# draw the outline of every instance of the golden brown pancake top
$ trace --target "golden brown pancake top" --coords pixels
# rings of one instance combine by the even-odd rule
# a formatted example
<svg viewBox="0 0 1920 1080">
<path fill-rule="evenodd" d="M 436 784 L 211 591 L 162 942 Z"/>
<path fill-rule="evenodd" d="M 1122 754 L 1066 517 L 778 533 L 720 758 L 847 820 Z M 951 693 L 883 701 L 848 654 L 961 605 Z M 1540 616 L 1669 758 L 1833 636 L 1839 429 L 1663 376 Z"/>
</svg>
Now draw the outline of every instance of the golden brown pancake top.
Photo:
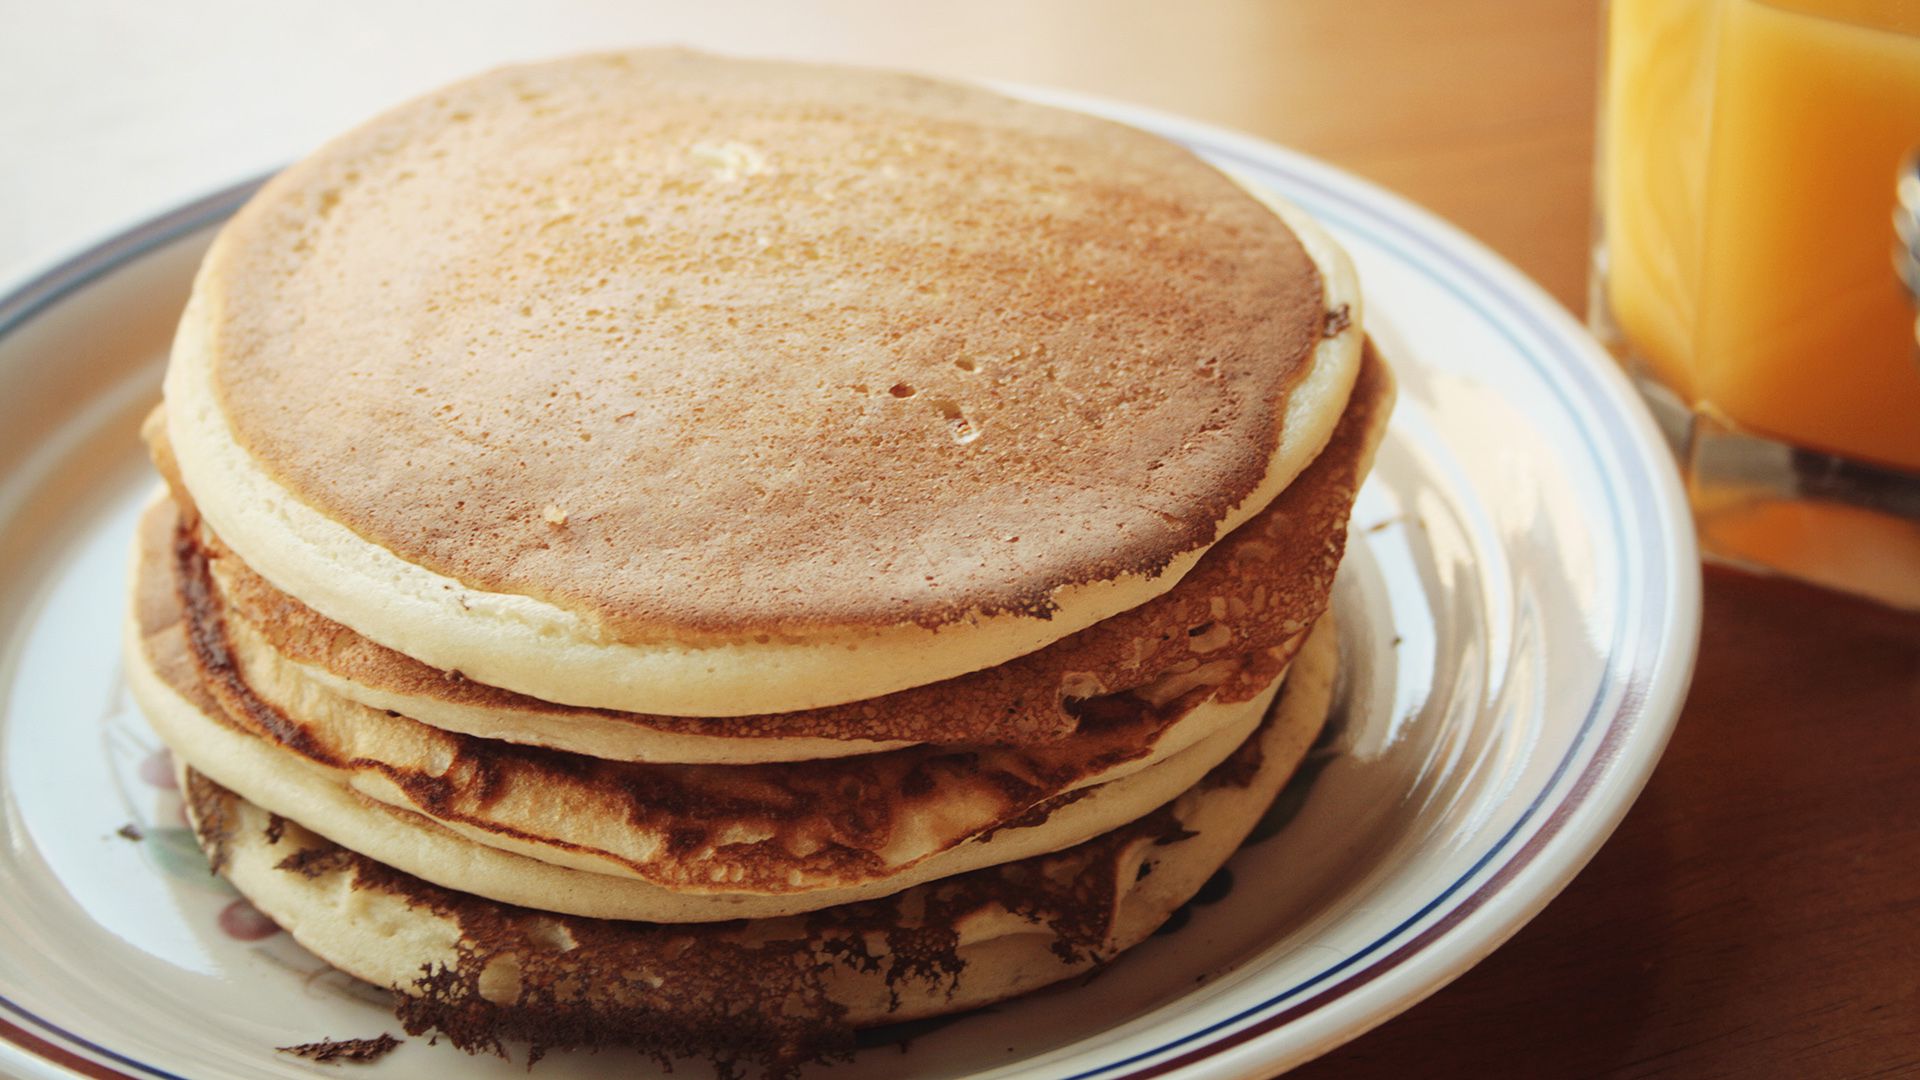
<svg viewBox="0 0 1920 1080">
<path fill-rule="evenodd" d="M 553 715 L 613 718 L 660 730 L 748 739 L 809 737 L 1030 745 L 1068 738 L 1097 704 L 1086 699 L 1132 690 L 1170 676 L 1191 675 L 1199 685 L 1218 685 L 1220 701 L 1242 700 L 1266 684 L 1241 669 L 1238 658 L 1285 643 L 1322 616 L 1345 544 L 1349 512 L 1392 403 L 1392 374 L 1369 344 L 1346 411 L 1321 455 L 1267 507 L 1208 551 L 1180 583 L 1157 598 L 1010 663 L 882 697 L 811 710 L 733 718 L 689 718 L 603 711 L 557 705 L 464 679 L 385 648 L 311 610 L 258 577 L 197 519 L 174 470 L 163 424 L 147 425 L 154 456 L 196 536 L 218 567 L 214 583 L 225 617 L 240 619 L 293 661 L 322 667 L 349 681 L 405 695 L 425 696 L 478 708 L 505 708 Z M 1225 658 L 1233 661 L 1216 673 L 1201 670 Z"/>
<path fill-rule="evenodd" d="M 1268 208 L 1183 148 L 1120 125 L 926 78 L 642 51 L 501 70 L 403 106 L 331 144 L 275 180 L 229 226 L 202 279 L 217 389 L 239 444 L 297 496 L 374 543 L 477 589 L 535 596 L 584 613 L 627 640 L 700 640 L 915 623 L 934 627 L 977 613 L 1047 613 L 1054 589 L 1155 569 L 1203 544 L 1267 473 L 1288 392 L 1303 374 L 1324 322 L 1320 276 L 1294 236 Z"/>
</svg>

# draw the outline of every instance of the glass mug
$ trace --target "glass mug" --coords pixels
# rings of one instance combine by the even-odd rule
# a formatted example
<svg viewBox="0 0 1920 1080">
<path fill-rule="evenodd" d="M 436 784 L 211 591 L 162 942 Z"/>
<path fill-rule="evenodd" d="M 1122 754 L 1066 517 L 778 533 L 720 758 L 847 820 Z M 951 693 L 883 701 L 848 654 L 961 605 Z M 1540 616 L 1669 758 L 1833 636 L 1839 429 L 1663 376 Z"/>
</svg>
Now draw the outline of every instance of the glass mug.
<svg viewBox="0 0 1920 1080">
<path fill-rule="evenodd" d="M 1920 357 L 1914 289 L 1920 289 L 1920 179 L 1911 170 L 1920 139 L 1920 0 L 1610 0 L 1596 180 L 1599 205 L 1590 313 L 1594 331 L 1628 368 L 1674 444 L 1688 483 L 1704 551 L 1713 558 L 1786 573 L 1904 607 L 1920 608 Z"/>
</svg>

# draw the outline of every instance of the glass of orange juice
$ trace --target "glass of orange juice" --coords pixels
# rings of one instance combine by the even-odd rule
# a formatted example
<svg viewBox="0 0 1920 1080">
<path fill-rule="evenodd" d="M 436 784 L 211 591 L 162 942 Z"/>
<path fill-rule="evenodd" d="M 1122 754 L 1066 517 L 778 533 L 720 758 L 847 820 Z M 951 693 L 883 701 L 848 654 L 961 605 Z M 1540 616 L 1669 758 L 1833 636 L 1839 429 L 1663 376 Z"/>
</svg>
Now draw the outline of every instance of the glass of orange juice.
<svg viewBox="0 0 1920 1080">
<path fill-rule="evenodd" d="M 1910 170 L 1920 143 L 1920 0 L 1609 0 L 1598 168 L 1599 213 L 1590 315 L 1596 333 L 1622 359 L 1659 415 L 1687 475 L 1704 551 L 1718 559 L 1786 573 L 1905 607 L 1920 608 L 1920 358 L 1914 289 L 1920 282 L 1920 180 Z"/>
</svg>

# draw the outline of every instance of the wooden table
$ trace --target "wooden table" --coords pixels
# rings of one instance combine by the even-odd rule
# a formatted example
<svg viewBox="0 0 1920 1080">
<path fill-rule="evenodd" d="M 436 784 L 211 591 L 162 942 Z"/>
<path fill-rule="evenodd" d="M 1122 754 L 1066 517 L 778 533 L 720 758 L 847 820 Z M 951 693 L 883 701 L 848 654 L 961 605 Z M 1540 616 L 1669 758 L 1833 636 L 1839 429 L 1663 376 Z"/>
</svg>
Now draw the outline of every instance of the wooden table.
<svg viewBox="0 0 1920 1080">
<path fill-rule="evenodd" d="M 379 105 L 491 62 L 617 43 L 675 39 L 721 49 L 840 59 L 1064 86 L 1187 113 L 1306 149 L 1412 197 L 1490 243 L 1575 310 L 1583 310 L 1598 20 L 1595 0 L 1126 0 L 996 0 L 912 8 L 885 1 L 498 4 L 478 2 L 275 5 L 205 0 L 196 18 L 164 6 L 29 5 L 14 13 L 0 56 L 0 145 L 20 151 L 0 173 L 0 206 L 36 208 L 0 223 L 0 266 L 15 268 L 224 180 L 272 165 Z M 1705 637 L 1693 694 L 1665 762 L 1617 835 L 1557 902 L 1491 959 L 1407 1015 L 1297 1074 L 1304 1077 L 1920 1076 L 1920 619 L 1790 584 L 1714 570 L 1707 575 Z"/>
</svg>

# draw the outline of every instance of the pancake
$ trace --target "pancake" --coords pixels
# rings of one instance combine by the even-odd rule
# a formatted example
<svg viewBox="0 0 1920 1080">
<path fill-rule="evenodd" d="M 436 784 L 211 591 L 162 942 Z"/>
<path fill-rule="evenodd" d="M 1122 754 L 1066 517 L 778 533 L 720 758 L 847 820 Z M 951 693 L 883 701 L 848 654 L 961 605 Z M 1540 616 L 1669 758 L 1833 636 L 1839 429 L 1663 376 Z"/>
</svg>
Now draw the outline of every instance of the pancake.
<svg viewBox="0 0 1920 1080">
<path fill-rule="evenodd" d="M 1347 408 L 1322 454 L 1266 508 L 1210 549 L 1174 589 L 1146 603 L 1008 664 L 881 698 L 815 710 L 741 718 L 691 718 L 612 712 L 557 705 L 452 675 L 367 640 L 269 585 L 201 527 L 236 662 L 251 683 L 296 687 L 299 695 L 335 695 L 373 709 L 394 711 L 451 731 L 622 760 L 744 763 L 844 756 L 923 742 L 1035 745 L 1062 740 L 1080 729 L 1090 696 L 1140 690 L 1160 701 L 1197 686 L 1213 686 L 1224 702 L 1261 684 L 1234 680 L 1239 656 L 1285 645 L 1322 614 L 1343 549 L 1350 506 L 1391 410 L 1392 376 L 1369 345 Z M 155 458 L 180 497 L 163 425 L 149 424 Z"/>
<path fill-rule="evenodd" d="M 609 757 L 589 741 L 592 751 L 535 752 L 523 744 L 457 733 L 417 722 L 399 711 L 364 705 L 288 664 L 276 663 L 251 626 L 229 617 L 197 583 L 187 590 L 192 642 L 219 645 L 218 665 L 231 671 L 246 694 L 280 714 L 266 734 L 283 742 L 295 737 L 313 751 L 325 741 L 418 745 L 433 761 L 464 760 L 470 750 L 503 762 L 540 762 L 584 755 L 606 765 L 597 768 L 598 778 L 626 786 L 698 787 L 700 777 L 726 777 L 724 787 L 770 784 L 787 791 L 841 790 L 856 772 L 868 777 L 860 787 L 885 786 L 961 771 L 1007 798 L 1026 798 L 1048 785 L 1084 786 L 1117 778 L 1174 755 L 1245 714 L 1244 703 L 1263 695 L 1295 651 L 1301 635 L 1252 655 L 1216 657 L 1188 665 L 1139 690 L 1081 702 L 1079 731 L 1070 739 L 1026 746 L 990 744 L 855 744 L 855 749 L 785 761 L 752 761 L 726 757 L 727 740 L 711 737 L 715 760 L 694 763 L 631 762 Z M 209 581 L 201 551 L 191 540 L 175 535 L 176 582 L 186 575 Z M 639 777 L 673 777 L 673 781 L 638 782 Z"/>
<path fill-rule="evenodd" d="M 431 885 L 325 840 L 190 772 L 182 783 L 196 830 L 216 869 L 303 945 L 355 977 L 397 990 L 398 1011 L 410 1033 L 436 1032 L 469 1052 L 502 1052 L 504 1042 L 528 1043 L 528 1057 L 568 1047 L 631 1046 L 652 1054 L 754 1061 L 780 1072 L 805 1059 L 850 1048 L 851 1029 L 975 1008 L 1085 971 L 1144 939 L 1224 863 L 1295 768 L 1328 710 L 1335 660 L 1331 635 L 1321 634 L 1301 654 L 1270 720 L 1235 755 L 1170 804 L 1075 848 L 928 884 L 889 898 L 794 918 L 683 926 L 582 919 L 501 904 Z"/>
<path fill-rule="evenodd" d="M 1232 752 L 1258 722 L 1273 694 L 1273 685 L 1224 715 L 1218 731 L 1143 767 L 1124 768 L 1143 753 L 1124 736 L 1103 747 L 1096 736 L 1069 754 L 925 747 L 827 762 L 732 767 L 632 765 L 453 736 L 402 718 L 363 710 L 349 721 L 298 719 L 264 707 L 185 625 L 150 544 L 141 560 L 136 616 L 129 623 L 129 683 L 152 724 L 179 756 L 250 799 L 362 851 L 362 829 L 386 825 L 373 810 L 398 807 L 478 844 L 570 869 L 647 884 L 650 890 L 629 891 L 629 916 L 668 920 L 714 918 L 757 896 L 773 898 L 755 911 L 804 911 L 1078 843 L 1167 801 Z M 444 871 L 416 852 L 383 857 L 406 871 L 489 896 L 492 886 Z"/>
<path fill-rule="evenodd" d="M 400 107 L 279 175 L 224 229 L 201 267 L 167 373 L 167 424 L 185 485 L 216 533 L 273 586 L 370 639 L 433 667 L 558 704 L 686 717 L 776 714 L 864 700 L 1003 664 L 1167 592 L 1215 542 L 1271 503 L 1327 442 L 1360 364 L 1359 295 L 1343 253 L 1299 212 L 1268 204 L 1180 147 L 1124 126 L 949 84 L 870 72 L 643 51 L 505 69 Z"/>
</svg>

